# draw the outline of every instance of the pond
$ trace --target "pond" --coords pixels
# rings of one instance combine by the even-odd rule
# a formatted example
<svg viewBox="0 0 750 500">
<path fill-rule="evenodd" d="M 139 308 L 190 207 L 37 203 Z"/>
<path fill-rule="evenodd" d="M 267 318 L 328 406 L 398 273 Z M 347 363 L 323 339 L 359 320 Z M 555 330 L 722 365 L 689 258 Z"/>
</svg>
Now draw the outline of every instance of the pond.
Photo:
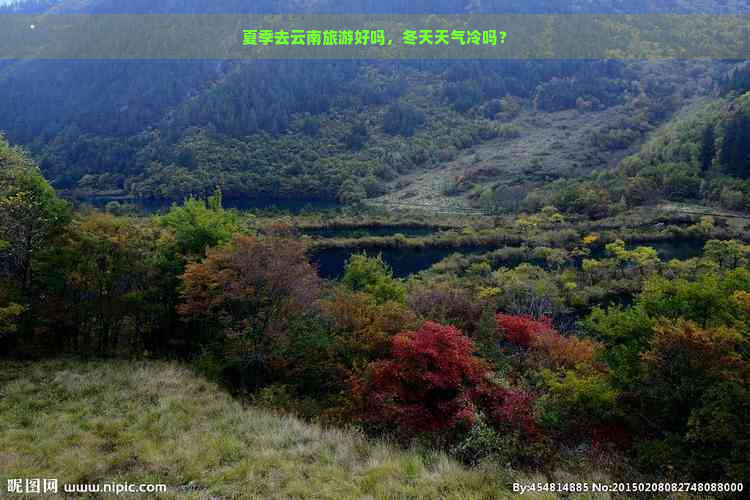
<svg viewBox="0 0 750 500">
<path fill-rule="evenodd" d="M 384 237 L 393 236 L 397 234 L 414 237 L 431 235 L 444 229 L 440 227 L 412 225 L 364 225 L 362 226 L 334 226 L 310 228 L 303 228 L 301 231 L 303 234 L 318 238 L 362 238 L 370 236 Z"/>
<path fill-rule="evenodd" d="M 662 261 L 666 262 L 673 259 L 684 260 L 702 256 L 705 240 L 700 238 L 675 238 L 675 239 L 651 241 L 645 240 L 628 242 L 627 247 L 630 250 L 640 246 L 650 247 L 656 250 L 659 257 Z M 604 248 L 600 248 L 592 252 L 592 257 L 598 259 L 608 257 Z"/>
<path fill-rule="evenodd" d="M 631 246 L 648 246 L 654 248 L 657 252 L 661 260 L 666 262 L 673 259 L 686 260 L 702 256 L 705 240 L 696 238 L 684 238 L 679 239 L 651 242 L 634 242 Z"/>
<path fill-rule="evenodd" d="M 364 252 L 371 256 L 382 255 L 383 259 L 391 268 L 397 277 L 405 277 L 425 270 L 453 254 L 479 254 L 491 251 L 492 247 L 476 245 L 453 247 L 425 247 L 421 248 L 397 247 L 327 248 L 312 252 L 310 256 L 312 261 L 317 267 L 320 275 L 327 279 L 337 279 L 342 275 L 347 259 L 354 253 Z M 658 241 L 641 241 L 628 243 L 628 248 L 634 248 L 638 246 L 649 246 L 656 250 L 661 260 L 668 261 L 673 259 L 684 260 L 701 256 L 703 252 L 704 240 L 697 238 L 681 238 L 672 240 Z M 502 267 L 514 267 L 526 262 L 545 267 L 545 261 L 517 255 L 513 255 L 504 258 L 500 258 L 493 262 L 493 270 Z M 592 257 L 599 259 L 607 256 L 603 248 L 592 253 Z"/>
<path fill-rule="evenodd" d="M 338 202 L 329 200 L 309 199 L 249 198 L 223 198 L 223 207 L 242 211 L 253 210 L 281 211 L 296 214 L 306 211 L 316 211 L 336 209 L 341 206 Z M 137 212 L 145 215 L 165 212 L 172 206 L 173 201 L 158 199 L 139 198 L 127 196 L 66 196 L 64 192 L 60 194 L 74 204 L 87 204 L 103 211 L 109 202 L 116 202 L 134 207 Z"/>
<path fill-rule="evenodd" d="M 329 248 L 313 251 L 310 256 L 311 260 L 316 266 L 321 277 L 328 279 L 339 279 L 343 273 L 346 262 L 352 254 L 363 252 L 370 256 L 382 255 L 384 262 L 389 265 L 396 277 L 405 277 L 427 269 L 447 257 L 455 253 L 479 253 L 488 251 L 488 247 L 476 246 L 464 246 L 460 247 L 432 247 L 414 248 L 406 247 L 402 248 L 386 247 L 340 248 Z"/>
</svg>

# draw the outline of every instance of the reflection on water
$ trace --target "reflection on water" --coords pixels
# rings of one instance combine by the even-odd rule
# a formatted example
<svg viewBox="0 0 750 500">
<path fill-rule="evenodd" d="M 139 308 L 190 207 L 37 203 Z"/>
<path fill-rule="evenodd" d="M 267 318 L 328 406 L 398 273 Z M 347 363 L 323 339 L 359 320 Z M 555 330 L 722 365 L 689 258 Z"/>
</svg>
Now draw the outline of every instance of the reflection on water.
<svg viewBox="0 0 750 500">
<path fill-rule="evenodd" d="M 678 240 L 673 240 L 654 242 L 647 242 L 636 245 L 639 246 L 650 246 L 656 250 L 661 260 L 668 261 L 673 259 L 686 260 L 702 256 L 705 242 L 703 239 L 680 239 Z"/>
</svg>

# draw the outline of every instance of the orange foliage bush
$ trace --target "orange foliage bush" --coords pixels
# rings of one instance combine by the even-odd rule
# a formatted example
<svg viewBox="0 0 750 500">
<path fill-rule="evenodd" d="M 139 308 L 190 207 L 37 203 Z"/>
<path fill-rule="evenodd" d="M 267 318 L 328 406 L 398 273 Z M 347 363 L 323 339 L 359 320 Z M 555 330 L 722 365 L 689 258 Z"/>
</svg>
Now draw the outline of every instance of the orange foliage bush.
<svg viewBox="0 0 750 500">
<path fill-rule="evenodd" d="M 579 364 L 593 365 L 595 356 L 598 350 L 602 348 L 601 343 L 588 339 L 583 339 L 573 336 L 564 336 L 554 330 L 543 330 L 534 336 L 532 340 L 531 347 L 536 350 L 541 352 L 554 368 L 574 368 Z"/>
<path fill-rule="evenodd" d="M 579 364 L 593 365 L 596 354 L 602 347 L 601 343 L 588 339 L 583 339 L 573 336 L 564 336 L 553 328 L 551 320 L 545 317 L 536 320 L 529 316 L 497 314 L 496 318 L 499 327 L 504 334 L 506 341 L 517 346 L 527 348 L 538 353 L 544 358 L 545 362 L 555 368 L 574 368 Z"/>
<path fill-rule="evenodd" d="M 418 327 L 418 317 L 404 305 L 394 302 L 378 304 L 372 295 L 362 292 L 356 292 L 341 288 L 334 291 L 332 296 L 321 300 L 323 316 L 330 322 L 335 339 L 332 363 L 340 365 L 341 370 L 348 372 L 358 372 L 368 363 L 376 359 L 386 357 L 390 351 L 392 337 L 405 329 L 412 329 Z"/>
</svg>

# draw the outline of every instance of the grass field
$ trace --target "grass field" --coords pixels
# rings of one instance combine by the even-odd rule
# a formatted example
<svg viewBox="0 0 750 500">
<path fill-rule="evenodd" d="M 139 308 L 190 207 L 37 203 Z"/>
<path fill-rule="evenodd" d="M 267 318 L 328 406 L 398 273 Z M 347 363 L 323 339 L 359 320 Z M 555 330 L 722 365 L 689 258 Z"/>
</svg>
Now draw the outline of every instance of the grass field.
<svg viewBox="0 0 750 500">
<path fill-rule="evenodd" d="M 243 406 L 217 386 L 196 376 L 188 369 L 177 364 L 158 362 L 84 362 L 68 360 L 31 363 L 5 362 L 0 371 L 0 498 L 6 495 L 7 478 L 57 478 L 61 497 L 63 483 L 165 483 L 169 490 L 159 498 L 419 498 L 510 498 L 511 473 L 493 469 L 469 469 L 438 453 L 402 450 L 386 443 L 369 440 L 352 431 L 327 430 L 293 418 Z"/>
</svg>

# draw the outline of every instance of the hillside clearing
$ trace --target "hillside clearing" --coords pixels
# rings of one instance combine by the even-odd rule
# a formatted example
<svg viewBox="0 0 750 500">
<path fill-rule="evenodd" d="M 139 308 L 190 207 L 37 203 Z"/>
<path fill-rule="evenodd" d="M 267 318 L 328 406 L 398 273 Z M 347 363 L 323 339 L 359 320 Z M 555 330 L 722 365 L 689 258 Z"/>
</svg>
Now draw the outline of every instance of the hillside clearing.
<svg viewBox="0 0 750 500">
<path fill-rule="evenodd" d="M 616 106 L 604 111 L 583 113 L 576 110 L 569 110 L 550 113 L 526 113 L 513 123 L 520 133 L 519 137 L 511 139 L 501 138 L 490 140 L 461 153 L 456 159 L 437 168 L 400 177 L 394 183 L 395 189 L 386 195 L 369 201 L 372 205 L 391 206 L 406 203 L 430 207 L 471 208 L 471 203 L 466 192 L 456 196 L 448 196 L 445 191 L 456 184 L 456 179 L 471 176 L 478 172 L 491 173 L 485 181 L 488 185 L 494 182 L 509 184 L 525 181 L 545 181 L 565 176 L 580 176 L 594 169 L 614 165 L 623 157 L 635 151 L 637 146 L 612 152 L 601 151 L 591 145 L 591 134 L 622 119 L 625 106 Z"/>
</svg>

